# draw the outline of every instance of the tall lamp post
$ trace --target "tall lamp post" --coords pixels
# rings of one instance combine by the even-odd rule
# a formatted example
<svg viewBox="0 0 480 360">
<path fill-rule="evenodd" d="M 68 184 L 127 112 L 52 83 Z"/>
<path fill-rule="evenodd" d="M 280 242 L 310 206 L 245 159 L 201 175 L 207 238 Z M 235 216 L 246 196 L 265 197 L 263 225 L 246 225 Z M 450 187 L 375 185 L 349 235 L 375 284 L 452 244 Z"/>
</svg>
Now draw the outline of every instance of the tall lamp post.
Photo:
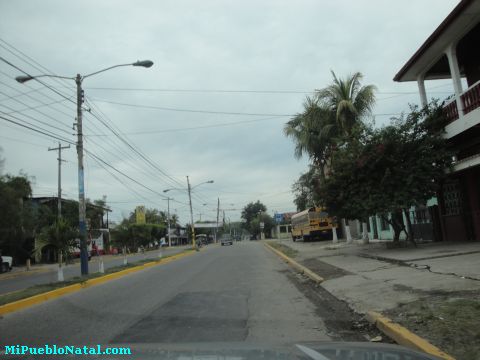
<svg viewBox="0 0 480 360">
<path fill-rule="evenodd" d="M 193 212 L 191 194 L 192 190 L 197 187 L 204 184 L 209 184 L 214 183 L 214 180 L 210 180 L 205 182 L 203 182 L 192 187 L 190 184 L 189 180 L 189 176 L 185 176 L 187 177 L 187 190 L 189 198 L 189 204 L 191 220 L 192 241 L 192 246 L 195 247 L 195 230 L 194 225 Z M 184 190 L 186 189 L 178 188 L 169 188 L 171 189 L 166 189 L 162 191 L 165 193 L 172 190 Z"/>
<path fill-rule="evenodd" d="M 44 74 L 33 76 L 29 75 L 19 76 L 15 78 L 17 82 L 22 83 L 42 77 L 46 77 L 66 79 L 75 81 L 77 90 L 77 144 L 78 166 L 79 205 L 79 222 L 80 244 L 81 275 L 88 275 L 88 252 L 87 245 L 86 222 L 86 207 L 84 187 L 84 175 L 83 152 L 82 112 L 82 105 L 84 101 L 84 94 L 82 88 L 82 81 L 86 78 L 117 67 L 130 66 L 138 66 L 148 68 L 152 66 L 153 62 L 149 60 L 145 60 L 132 63 L 115 65 L 83 76 L 77 73 L 76 77 L 69 77 L 50 74 Z"/>
<path fill-rule="evenodd" d="M 173 198 L 167 197 L 168 198 L 163 200 L 166 200 L 168 205 L 167 206 L 167 228 L 168 234 L 168 246 L 171 247 L 170 229 L 170 205 L 169 207 L 170 200 L 174 200 Z"/>
</svg>

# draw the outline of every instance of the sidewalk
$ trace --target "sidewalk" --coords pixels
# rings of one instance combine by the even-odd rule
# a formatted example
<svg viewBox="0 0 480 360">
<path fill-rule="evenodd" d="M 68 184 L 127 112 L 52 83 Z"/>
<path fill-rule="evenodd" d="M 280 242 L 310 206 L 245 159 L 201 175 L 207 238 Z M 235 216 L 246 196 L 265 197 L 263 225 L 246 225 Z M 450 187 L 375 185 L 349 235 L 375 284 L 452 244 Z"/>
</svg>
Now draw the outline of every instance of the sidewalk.
<svg viewBox="0 0 480 360">
<path fill-rule="evenodd" d="M 295 260 L 325 279 L 320 285 L 337 298 L 344 301 L 355 311 L 362 314 L 372 310 L 383 314 L 458 359 L 480 360 L 480 280 L 480 243 L 424 243 L 415 248 L 386 249 L 386 244 L 377 241 L 366 245 L 357 240 L 353 244 L 325 242 L 304 243 L 287 240 L 274 240 L 292 249 L 288 251 Z"/>
<path fill-rule="evenodd" d="M 304 243 L 287 240 L 274 240 L 298 251 L 295 259 L 326 279 L 321 285 L 338 298 L 347 302 L 356 312 L 363 313 L 370 310 L 382 312 L 396 308 L 402 304 L 418 300 L 431 294 L 467 291 L 480 291 L 480 243 L 432 243 L 420 244 L 418 248 L 386 249 L 385 243 L 374 242 L 365 246 L 358 241 L 351 244 L 341 242 L 334 244 L 330 241 Z"/>
</svg>

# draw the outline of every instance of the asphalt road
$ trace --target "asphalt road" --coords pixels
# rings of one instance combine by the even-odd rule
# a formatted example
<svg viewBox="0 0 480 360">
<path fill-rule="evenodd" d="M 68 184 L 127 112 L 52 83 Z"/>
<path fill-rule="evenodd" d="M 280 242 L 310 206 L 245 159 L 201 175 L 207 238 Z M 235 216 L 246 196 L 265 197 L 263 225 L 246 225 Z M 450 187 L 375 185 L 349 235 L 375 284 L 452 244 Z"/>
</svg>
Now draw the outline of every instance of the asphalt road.
<svg viewBox="0 0 480 360">
<path fill-rule="evenodd" d="M 0 321 L 0 346 L 12 344 L 40 345 L 44 344 L 71 345 L 84 345 L 118 343 L 139 344 L 178 344 L 216 342 L 239 342 L 285 344 L 307 341 L 318 341 L 330 339 L 323 321 L 316 313 L 315 307 L 289 279 L 287 266 L 258 242 L 242 242 L 229 246 L 209 246 L 205 250 L 164 265 L 160 265 L 107 283 L 89 288 L 30 308 L 6 315 Z"/>
<path fill-rule="evenodd" d="M 57 265 L 51 265 L 34 267 L 34 270 L 30 272 L 13 272 L 0 274 L 0 294 L 21 290 L 35 285 L 46 284 L 57 281 Z M 146 259 L 155 259 L 159 257 L 159 250 L 149 251 L 143 254 L 134 254 L 128 255 L 128 262 L 132 263 Z M 78 261 L 76 263 L 69 265 L 63 267 L 64 279 L 68 280 L 75 277 L 80 276 L 80 265 Z M 123 265 L 123 255 L 115 256 L 104 256 L 104 270 L 113 267 Z M 89 262 L 89 273 L 99 272 L 99 257 L 93 257 Z M 162 255 L 176 254 L 182 251 L 187 247 L 182 246 L 162 249 Z"/>
</svg>

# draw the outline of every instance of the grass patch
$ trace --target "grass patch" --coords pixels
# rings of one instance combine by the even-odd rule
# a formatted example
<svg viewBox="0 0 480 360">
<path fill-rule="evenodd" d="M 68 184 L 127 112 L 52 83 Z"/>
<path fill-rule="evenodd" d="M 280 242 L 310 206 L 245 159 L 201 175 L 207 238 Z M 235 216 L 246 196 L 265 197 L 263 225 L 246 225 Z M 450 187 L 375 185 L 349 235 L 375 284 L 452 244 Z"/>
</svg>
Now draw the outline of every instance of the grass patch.
<svg viewBox="0 0 480 360">
<path fill-rule="evenodd" d="M 291 258 L 295 258 L 298 254 L 298 251 L 293 249 L 287 245 L 281 244 L 277 242 L 272 241 L 268 241 L 267 244 L 280 251 L 287 256 Z"/>
<path fill-rule="evenodd" d="M 454 297 L 429 298 L 404 305 L 399 309 L 395 311 L 396 315 L 394 319 L 414 332 L 430 341 L 432 343 L 456 358 L 466 360 L 476 360 L 480 359 L 480 299 L 477 293 L 470 296 Z"/>
<path fill-rule="evenodd" d="M 90 279 L 101 277 L 103 276 L 147 263 L 161 260 L 169 257 L 179 255 L 188 251 L 183 251 L 176 254 L 165 255 L 160 259 L 145 259 L 126 264 L 112 267 L 106 269 L 104 274 L 97 272 L 81 277 L 77 276 L 65 281 L 45 284 L 35 285 L 31 287 L 24 289 L 0 295 L 0 306 L 16 301 L 64 287 L 84 282 Z"/>
</svg>

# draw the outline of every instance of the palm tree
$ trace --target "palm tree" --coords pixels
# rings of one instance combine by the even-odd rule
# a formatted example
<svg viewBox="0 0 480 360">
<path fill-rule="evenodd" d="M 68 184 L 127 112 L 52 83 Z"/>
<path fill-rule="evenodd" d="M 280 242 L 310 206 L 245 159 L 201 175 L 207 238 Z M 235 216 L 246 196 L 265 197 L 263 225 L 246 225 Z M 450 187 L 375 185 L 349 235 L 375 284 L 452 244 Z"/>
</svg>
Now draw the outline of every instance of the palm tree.
<svg viewBox="0 0 480 360">
<path fill-rule="evenodd" d="M 342 138 L 349 140 L 354 136 L 354 130 L 362 124 L 362 120 L 371 114 L 375 101 L 375 93 L 376 87 L 373 85 L 361 86 L 362 75 L 359 71 L 343 79 L 338 78 L 332 70 L 333 83 L 325 88 L 317 90 L 314 98 L 308 97 L 304 103 L 304 111 L 298 114 L 285 125 L 284 130 L 285 135 L 294 139 L 295 145 L 295 156 L 300 159 L 305 153 L 309 156 L 315 166 L 320 169 L 320 180 L 325 179 L 326 171 L 331 165 L 332 154 Z M 349 227 L 345 221 L 347 240 L 351 239 Z M 366 224 L 363 229 L 366 233 Z"/>
<path fill-rule="evenodd" d="M 291 120 L 287 122 L 284 128 L 284 132 L 287 137 L 293 138 L 295 145 L 295 157 L 299 159 L 304 155 L 308 155 L 315 166 L 320 169 L 320 176 L 325 177 L 325 166 L 331 155 L 334 143 L 334 139 L 338 136 L 338 127 L 335 118 L 330 110 L 324 106 L 322 106 L 316 98 L 307 97 L 303 105 L 304 111 L 294 116 Z"/>
<path fill-rule="evenodd" d="M 357 72 L 343 79 L 338 79 L 336 75 L 332 70 L 333 83 L 325 88 L 317 91 L 316 95 L 318 102 L 335 114 L 336 122 L 340 131 L 347 141 L 351 139 L 355 128 L 363 124 L 361 120 L 371 114 L 375 101 L 375 93 L 376 87 L 373 85 L 361 86 L 360 82 L 363 77 L 361 73 Z M 368 242 L 368 236 L 366 223 L 362 223 L 364 242 Z M 350 229 L 344 218 L 347 235 L 347 242 L 351 241 Z"/>
<path fill-rule="evenodd" d="M 331 110 L 335 115 L 337 124 L 344 136 L 351 137 L 353 128 L 361 123 L 363 119 L 371 114 L 375 101 L 375 93 L 376 87 L 372 85 L 361 86 L 360 80 L 364 77 L 359 71 L 343 79 L 338 79 L 336 75 L 332 70 L 333 83 L 325 88 L 316 91 L 316 97 L 319 103 L 324 107 Z"/>
<path fill-rule="evenodd" d="M 179 219 L 177 214 L 171 214 L 170 218 L 171 224 L 172 227 L 176 227 L 177 224 Z"/>
</svg>

